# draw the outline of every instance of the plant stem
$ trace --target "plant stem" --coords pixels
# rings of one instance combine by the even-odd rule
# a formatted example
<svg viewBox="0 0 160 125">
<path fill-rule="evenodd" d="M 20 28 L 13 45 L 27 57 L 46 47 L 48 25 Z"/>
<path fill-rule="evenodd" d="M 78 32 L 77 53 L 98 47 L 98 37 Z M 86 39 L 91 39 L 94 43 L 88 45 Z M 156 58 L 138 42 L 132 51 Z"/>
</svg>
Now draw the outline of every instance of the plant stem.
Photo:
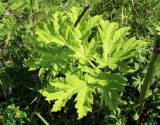
<svg viewBox="0 0 160 125">
<path fill-rule="evenodd" d="M 153 76 L 155 71 L 156 66 L 156 62 L 158 58 L 160 51 L 160 36 L 156 34 L 155 37 L 155 41 L 153 49 L 153 51 L 150 62 L 148 66 L 147 72 L 144 80 L 143 86 L 142 86 L 140 95 L 139 99 L 139 103 L 140 105 L 138 111 L 139 115 L 143 114 L 142 113 L 142 111 L 144 107 L 145 101 L 143 101 L 147 98 L 147 94 L 149 90 L 150 84 L 152 81 Z M 156 16 L 157 24 L 160 20 L 160 14 L 159 16 L 160 8 L 160 3 L 158 4 L 157 5 L 157 12 L 155 14 L 155 18 Z"/>
<path fill-rule="evenodd" d="M 86 3 L 86 6 L 85 4 L 84 8 L 82 12 L 79 16 L 74 25 L 75 28 L 81 20 L 84 15 L 89 8 L 90 7 L 88 3 Z"/>
<path fill-rule="evenodd" d="M 158 58 L 160 47 L 160 36 L 157 35 L 156 38 L 154 46 L 153 51 L 150 62 L 148 66 L 147 73 L 146 73 L 143 85 L 141 89 L 140 97 L 139 98 L 139 102 L 140 106 L 138 110 L 140 116 L 142 113 L 142 112 L 145 102 L 144 100 L 146 99 L 148 91 L 149 91 L 150 84 L 152 81 L 152 80 L 156 66 L 156 62 Z"/>
<path fill-rule="evenodd" d="M 35 114 L 40 118 L 45 125 L 49 125 L 49 123 L 40 115 L 41 114 L 36 112 Z"/>
</svg>

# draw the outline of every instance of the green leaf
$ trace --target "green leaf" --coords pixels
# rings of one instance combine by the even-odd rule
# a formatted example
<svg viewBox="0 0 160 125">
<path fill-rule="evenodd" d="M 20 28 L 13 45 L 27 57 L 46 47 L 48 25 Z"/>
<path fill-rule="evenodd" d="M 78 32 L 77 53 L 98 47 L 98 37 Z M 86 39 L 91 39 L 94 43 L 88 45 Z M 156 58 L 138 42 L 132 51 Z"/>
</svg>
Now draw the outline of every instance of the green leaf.
<svg viewBox="0 0 160 125">
<path fill-rule="evenodd" d="M 61 48 L 61 49 L 54 46 L 50 47 L 50 45 L 45 45 L 43 46 L 37 46 L 34 51 L 33 49 L 32 55 L 26 62 L 25 64 L 32 69 L 35 69 L 39 67 L 48 68 L 53 64 L 55 65 L 55 64 L 59 66 L 62 66 L 66 64 L 68 60 L 72 57 L 68 56 L 73 54 L 73 52 L 68 50 L 69 49 Z"/>
<path fill-rule="evenodd" d="M 45 96 L 47 101 L 55 100 L 55 102 L 53 106 L 52 111 L 55 112 L 61 110 L 63 106 L 64 107 L 66 103 L 73 95 L 77 94 L 75 101 L 76 101 L 76 105 L 75 106 L 77 110 L 78 115 L 78 119 L 83 118 L 81 117 L 86 116 L 88 111 L 92 111 L 92 107 L 91 106 L 93 102 L 93 98 L 92 94 L 93 90 L 88 86 L 87 85 L 85 80 L 84 82 L 81 78 L 80 80 L 76 75 L 70 75 L 65 77 L 67 78 L 65 79 L 63 78 L 55 80 L 50 82 L 50 85 L 54 87 L 55 88 L 51 91 L 52 90 L 48 89 L 49 87 L 43 90 L 40 90 L 40 91 L 44 97 Z"/>
<path fill-rule="evenodd" d="M 85 86 L 79 90 L 76 98 L 75 101 L 77 101 L 76 106 L 75 104 L 76 109 L 77 107 L 78 119 L 80 119 L 87 115 L 87 112 L 91 112 L 92 111 L 92 107 L 91 105 L 93 104 L 93 100 L 92 89 L 86 86 Z"/>
<path fill-rule="evenodd" d="M 124 61 L 122 60 L 128 59 L 137 55 L 142 52 L 141 48 L 147 44 L 144 41 L 136 40 L 135 37 L 131 38 L 128 40 L 125 39 L 126 35 L 128 35 L 128 30 L 131 28 L 126 27 L 118 29 L 118 27 L 119 27 L 117 23 L 111 23 L 108 21 L 102 21 L 100 22 L 100 26 L 98 29 L 103 46 L 103 56 L 102 61 L 99 61 L 100 63 L 99 67 L 104 67 L 108 66 L 112 69 L 116 68 L 118 63 L 119 62 Z"/>
<path fill-rule="evenodd" d="M 91 30 L 99 25 L 100 20 L 102 19 L 101 16 L 95 16 L 91 18 L 90 18 L 86 21 L 84 23 L 84 19 L 81 23 L 80 21 L 80 29 L 82 33 L 82 39 L 84 44 L 87 44 L 88 42 L 87 43 L 88 37 L 91 33 Z"/>
<path fill-rule="evenodd" d="M 112 40 L 114 32 L 115 32 L 118 27 L 118 24 L 116 23 L 110 23 L 109 21 L 105 21 L 104 20 L 100 21 L 100 27 L 98 29 L 101 39 L 103 46 L 103 61 L 104 65 L 107 65 L 108 61 L 108 58 L 110 53 L 109 53 L 112 48 L 113 44 Z"/>
<path fill-rule="evenodd" d="M 118 63 L 119 71 L 124 74 L 131 73 L 135 72 L 136 70 L 133 69 L 128 66 L 123 62 L 119 62 L 121 63 Z"/>
<path fill-rule="evenodd" d="M 101 90 L 102 89 L 101 93 L 102 91 L 102 97 L 101 95 L 102 103 L 103 101 L 105 105 L 108 106 L 109 106 L 109 108 L 113 111 L 114 111 L 118 108 L 118 104 L 120 101 L 120 97 L 119 93 L 123 91 L 123 86 L 127 84 L 124 80 L 124 79 L 117 75 L 113 74 L 105 73 L 101 73 L 98 78 L 100 83 L 102 86 Z"/>
<path fill-rule="evenodd" d="M 137 112 L 133 115 L 133 120 L 137 121 L 139 118 L 139 116 Z"/>
<path fill-rule="evenodd" d="M 41 26 L 37 27 L 33 38 L 26 38 L 25 40 L 31 51 L 30 57 L 26 60 L 25 64 L 31 69 L 29 70 L 39 69 L 39 76 L 42 77 L 46 70 L 50 70 L 50 75 L 49 82 L 48 86 L 43 89 L 39 91 L 42 95 L 46 97 L 46 100 L 50 102 L 50 101 L 54 100 L 55 102 L 52 109 L 55 112 L 61 110 L 71 98 L 75 95 L 76 107 L 79 119 L 87 115 L 87 112 L 92 112 L 93 97 L 92 93 L 95 93 L 95 90 L 99 90 L 99 94 L 101 97 L 101 101 L 113 111 L 117 110 L 120 99 L 120 95 L 123 91 L 123 86 L 127 84 L 122 77 L 116 74 L 107 71 L 109 68 L 109 71 L 118 68 L 124 73 L 133 72 L 128 66 L 123 64 L 124 61 L 133 57 L 142 52 L 142 47 L 147 44 L 144 41 L 136 40 L 135 37 L 128 39 L 127 37 L 129 29 L 128 27 L 120 28 L 118 24 L 114 22 L 110 22 L 107 20 L 103 20 L 101 16 L 91 16 L 87 12 L 82 19 L 78 24 L 77 27 L 74 27 L 74 23 L 75 23 L 82 9 L 74 7 L 67 12 L 56 12 L 53 16 L 53 20 L 50 22 L 46 22 Z M 93 30 L 95 30 L 96 35 L 91 34 Z M 97 31 L 95 29 L 99 29 Z"/>
</svg>

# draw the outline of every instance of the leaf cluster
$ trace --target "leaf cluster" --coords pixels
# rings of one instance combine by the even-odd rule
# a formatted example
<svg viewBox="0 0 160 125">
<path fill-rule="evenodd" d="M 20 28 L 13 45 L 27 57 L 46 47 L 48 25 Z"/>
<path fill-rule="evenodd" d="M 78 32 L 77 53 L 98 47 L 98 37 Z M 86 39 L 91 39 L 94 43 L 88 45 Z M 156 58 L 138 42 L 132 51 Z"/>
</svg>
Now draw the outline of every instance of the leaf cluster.
<svg viewBox="0 0 160 125">
<path fill-rule="evenodd" d="M 129 27 L 120 28 L 118 24 L 107 20 L 103 20 L 101 16 L 95 16 L 91 17 L 88 12 L 78 24 L 76 28 L 73 26 L 81 12 L 81 8 L 72 7 L 69 12 L 56 12 L 53 16 L 53 20 L 50 22 L 46 22 L 41 26 L 37 27 L 35 31 L 35 35 L 29 38 L 24 38 L 27 43 L 31 48 L 31 53 L 29 58 L 25 62 L 26 66 L 30 67 L 30 70 L 40 69 L 39 72 L 39 77 L 44 78 L 44 74 L 47 72 L 49 75 L 48 79 L 49 83 L 44 89 L 38 91 L 43 94 L 41 95 L 45 96 L 47 101 L 55 100 L 52 111 L 56 112 L 62 109 L 66 105 L 67 101 L 73 97 L 73 95 L 76 95 L 75 100 L 75 107 L 77 110 L 78 115 L 78 119 L 79 119 L 87 115 L 87 112 L 92 111 L 93 98 L 93 94 L 99 93 L 101 97 L 101 102 L 110 108 L 110 110 L 114 111 L 117 109 L 120 99 L 120 95 L 123 91 L 123 86 L 127 84 L 125 80 L 121 77 L 119 73 L 112 73 L 112 71 L 124 67 L 123 62 L 125 60 L 135 56 L 142 52 L 142 47 L 146 45 L 145 41 L 138 40 L 134 37 L 128 39 L 127 36 L 129 33 Z M 92 33 L 94 29 L 97 32 L 93 35 Z"/>
</svg>

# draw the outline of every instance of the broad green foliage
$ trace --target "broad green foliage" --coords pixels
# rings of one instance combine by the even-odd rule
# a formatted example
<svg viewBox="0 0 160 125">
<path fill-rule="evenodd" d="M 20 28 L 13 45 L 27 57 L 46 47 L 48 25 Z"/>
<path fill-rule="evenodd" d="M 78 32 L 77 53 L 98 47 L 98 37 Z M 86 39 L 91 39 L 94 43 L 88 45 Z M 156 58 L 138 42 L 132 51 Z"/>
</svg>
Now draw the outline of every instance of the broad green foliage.
<svg viewBox="0 0 160 125">
<path fill-rule="evenodd" d="M 79 113 L 79 118 L 80 118 L 86 115 L 89 110 L 90 112 L 92 108 L 91 105 L 93 103 L 93 99 L 92 92 L 93 92 L 92 88 L 87 85 L 87 82 L 81 79 L 80 79 L 75 75 L 69 75 L 64 79 L 65 78 L 60 78 L 56 80 L 50 82 L 51 86 L 53 86 L 57 89 L 53 91 L 53 93 L 47 90 L 45 91 L 42 90 L 42 93 L 45 97 L 46 95 L 46 100 L 50 101 L 52 100 L 56 100 L 54 105 L 52 109 L 52 111 L 57 111 L 61 109 L 61 108 L 65 106 L 66 102 L 75 94 L 77 94 L 77 96 L 75 100 L 77 102 L 75 106 L 77 109 L 78 115 Z M 50 87 L 49 88 L 50 90 Z"/>
<path fill-rule="evenodd" d="M 144 45 L 144 42 L 142 41 L 137 41 L 134 37 L 129 39 L 129 40 L 124 39 L 123 40 L 124 36 L 128 35 L 128 32 L 129 28 L 127 27 L 118 29 L 118 24 L 116 23 L 110 23 L 109 21 L 105 21 L 103 19 L 100 23 L 99 31 L 101 40 L 103 45 L 103 59 L 101 65 L 101 67 L 108 66 L 111 68 L 115 68 L 117 65 L 117 63 L 125 59 L 132 57 L 138 53 L 139 51 L 135 51 L 136 48 L 138 50 L 139 48 L 140 47 Z"/>
<path fill-rule="evenodd" d="M 110 71 L 120 67 L 120 63 L 122 64 L 125 59 L 129 59 L 134 56 L 141 52 L 141 48 L 145 45 L 144 41 L 137 40 L 133 37 L 134 38 L 127 39 L 129 27 L 119 28 L 118 24 L 103 20 L 100 16 L 96 16 L 92 17 L 87 13 L 82 19 L 79 23 L 77 27 L 74 27 L 74 23 L 75 23 L 79 15 L 82 10 L 78 8 L 74 7 L 68 12 L 56 12 L 53 16 L 53 21 L 44 24 L 36 29 L 36 35 L 31 38 L 27 38 L 26 40 L 33 48 L 31 52 L 30 58 L 26 61 L 26 65 L 32 70 L 39 68 L 40 76 L 46 71 L 48 71 L 50 75 L 49 81 L 49 85 L 45 88 L 39 91 L 44 97 L 45 95 L 47 101 L 55 100 L 52 110 L 55 112 L 61 110 L 65 106 L 67 101 L 72 98 L 74 94 L 76 103 L 75 108 L 77 109 L 78 117 L 79 119 L 87 115 L 87 111 L 92 111 L 93 98 L 92 94 L 97 92 L 101 94 L 102 103 L 109 107 L 113 112 L 117 109 L 120 98 L 119 93 L 123 92 L 123 85 L 126 85 L 126 82 L 120 75 L 111 73 Z M 93 36 L 92 31 L 93 29 L 97 29 L 97 33 Z"/>
</svg>

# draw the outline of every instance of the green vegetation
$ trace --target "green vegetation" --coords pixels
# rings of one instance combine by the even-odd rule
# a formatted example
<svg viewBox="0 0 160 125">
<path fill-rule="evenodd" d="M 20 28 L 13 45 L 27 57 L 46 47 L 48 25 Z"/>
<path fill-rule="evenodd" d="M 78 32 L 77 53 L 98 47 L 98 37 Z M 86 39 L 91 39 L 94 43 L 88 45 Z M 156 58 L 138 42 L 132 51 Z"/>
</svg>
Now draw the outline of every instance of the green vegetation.
<svg viewBox="0 0 160 125">
<path fill-rule="evenodd" d="M 0 3 L 0 79 L 0 124 L 7 125 L 15 125 L 20 124 L 37 125 L 41 124 L 50 125 L 80 125 L 84 124 L 95 125 L 155 125 L 159 123 L 160 117 L 160 95 L 159 91 L 160 87 L 159 83 L 160 79 L 160 59 L 159 55 L 160 49 L 160 19 L 159 21 L 160 5 L 159 0 L 147 0 L 143 1 L 139 0 L 134 1 L 126 0 L 122 1 L 118 0 L 79 0 L 81 1 L 73 0 L 14 0 L 2 0 Z"/>
</svg>

